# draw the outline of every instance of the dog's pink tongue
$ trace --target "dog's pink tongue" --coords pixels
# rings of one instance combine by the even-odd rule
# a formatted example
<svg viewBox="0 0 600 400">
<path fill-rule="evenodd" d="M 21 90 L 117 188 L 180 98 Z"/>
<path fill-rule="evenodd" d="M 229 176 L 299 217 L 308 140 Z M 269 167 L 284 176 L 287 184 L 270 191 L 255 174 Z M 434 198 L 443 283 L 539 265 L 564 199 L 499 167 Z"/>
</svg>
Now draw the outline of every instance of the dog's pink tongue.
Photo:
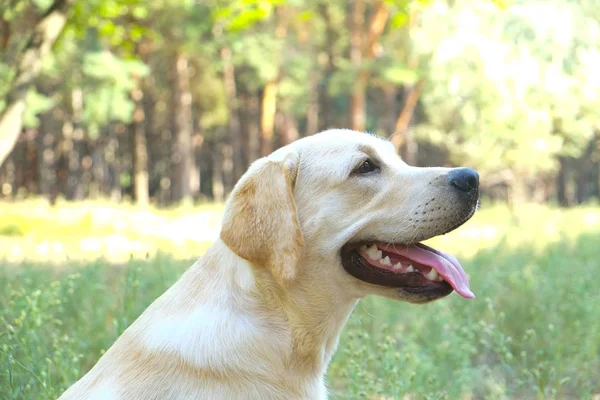
<svg viewBox="0 0 600 400">
<path fill-rule="evenodd" d="M 459 261 L 451 254 L 439 251 L 422 244 L 418 244 L 404 249 L 397 249 L 398 253 L 408 258 L 421 264 L 429 266 L 437 270 L 437 271 L 463 298 L 474 298 L 475 296 L 470 289 L 468 278 Z"/>
</svg>

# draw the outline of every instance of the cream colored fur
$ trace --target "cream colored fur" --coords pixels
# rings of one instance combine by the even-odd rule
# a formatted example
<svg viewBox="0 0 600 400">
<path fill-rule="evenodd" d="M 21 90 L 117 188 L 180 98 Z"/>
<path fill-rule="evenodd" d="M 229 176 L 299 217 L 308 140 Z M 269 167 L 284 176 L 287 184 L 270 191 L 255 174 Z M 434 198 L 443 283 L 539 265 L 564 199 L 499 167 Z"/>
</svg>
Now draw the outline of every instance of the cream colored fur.
<svg viewBox="0 0 600 400">
<path fill-rule="evenodd" d="M 444 195 L 449 190 L 445 177 L 447 169 L 410 167 L 400 160 L 389 142 L 367 134 L 341 130 L 331 130 L 297 141 L 254 163 L 237 185 L 226 206 L 221 238 L 169 289 L 151 305 L 121 336 L 90 371 L 62 395 L 61 399 L 143 400 L 156 399 L 262 399 L 326 399 L 325 374 L 344 324 L 359 299 L 371 293 L 412 302 L 427 301 L 392 288 L 385 288 L 364 283 L 347 274 L 340 263 L 339 249 L 350 240 L 373 239 L 383 242 L 414 242 L 440 233 L 455 224 L 457 216 L 452 204 Z M 350 173 L 367 157 L 377 158 L 383 170 L 375 177 L 354 177 Z"/>
</svg>

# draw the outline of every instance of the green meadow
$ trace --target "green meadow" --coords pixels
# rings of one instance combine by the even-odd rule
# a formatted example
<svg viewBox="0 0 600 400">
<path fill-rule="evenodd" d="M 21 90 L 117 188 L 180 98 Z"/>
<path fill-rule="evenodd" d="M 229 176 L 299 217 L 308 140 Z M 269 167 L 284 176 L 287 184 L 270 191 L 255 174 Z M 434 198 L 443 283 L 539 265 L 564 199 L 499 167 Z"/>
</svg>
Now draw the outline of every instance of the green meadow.
<svg viewBox="0 0 600 400">
<path fill-rule="evenodd" d="M 568 210 L 537 206 L 484 206 L 473 219 L 453 233 L 430 240 L 429 244 L 457 254 L 469 276 L 476 299 L 468 301 L 454 294 L 438 302 L 418 306 L 371 297 L 360 302 L 346 326 L 327 378 L 332 399 L 600 399 L 600 207 L 590 206 Z M 181 275 L 218 234 L 222 206 L 216 205 L 158 210 L 90 202 L 74 204 L 60 203 L 54 209 L 37 200 L 15 204 L 3 203 L 0 207 L 0 399 L 53 399 L 89 369 L 125 328 L 158 296 Z"/>
</svg>

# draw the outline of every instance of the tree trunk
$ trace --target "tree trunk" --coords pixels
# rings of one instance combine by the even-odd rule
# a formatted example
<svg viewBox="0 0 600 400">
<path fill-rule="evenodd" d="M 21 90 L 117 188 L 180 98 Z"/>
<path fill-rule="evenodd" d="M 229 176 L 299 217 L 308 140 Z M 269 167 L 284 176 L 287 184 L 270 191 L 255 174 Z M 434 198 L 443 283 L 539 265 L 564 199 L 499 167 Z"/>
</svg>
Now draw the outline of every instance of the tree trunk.
<svg viewBox="0 0 600 400">
<path fill-rule="evenodd" d="M 309 88 L 310 94 L 310 99 L 308 108 L 307 112 L 306 123 L 306 127 L 304 136 L 309 136 L 314 134 L 318 132 L 319 126 L 320 107 L 319 106 L 319 74 L 316 68 L 311 75 Z"/>
<path fill-rule="evenodd" d="M 106 139 L 105 137 L 98 137 L 91 142 L 90 145 L 91 168 L 90 172 L 91 176 L 88 191 L 89 198 L 94 199 L 103 198 L 103 187 L 105 186 L 106 176 L 106 164 L 103 156 Z"/>
<path fill-rule="evenodd" d="M 68 176 L 65 196 L 69 200 L 83 200 L 84 190 L 82 183 L 82 177 L 83 173 L 82 166 L 82 161 L 85 153 L 84 132 L 82 126 L 83 102 L 83 92 L 81 88 L 75 87 L 71 93 L 71 120 L 64 125 L 64 133 L 66 138 L 68 170 Z"/>
<path fill-rule="evenodd" d="M 354 5 L 352 14 L 351 33 L 351 47 L 350 58 L 352 66 L 358 72 L 350 102 L 350 107 L 351 127 L 355 130 L 364 131 L 366 126 L 366 92 L 369 79 L 371 75 L 371 70 L 363 65 L 364 60 L 373 60 L 377 55 L 377 44 L 383 32 L 389 16 L 389 10 L 383 0 L 378 1 L 376 5 L 368 25 L 366 34 L 363 28 L 364 24 L 365 8 L 364 0 L 354 0 Z"/>
<path fill-rule="evenodd" d="M 26 191 L 25 187 L 27 166 L 26 163 L 26 154 L 27 140 L 25 136 L 25 140 L 19 140 L 14 149 L 11 155 L 11 158 L 15 168 L 14 173 L 15 176 L 13 188 L 12 190 L 13 198 L 18 199 L 22 199 Z"/>
<path fill-rule="evenodd" d="M 215 202 L 222 202 L 224 199 L 224 186 L 223 172 L 222 145 L 217 143 L 213 144 L 212 159 L 212 186 L 213 198 Z"/>
<path fill-rule="evenodd" d="M 360 79 L 356 84 L 352 93 L 351 100 L 350 111 L 351 123 L 351 129 L 359 131 L 364 131 L 366 124 L 366 94 L 365 96 L 366 87 L 362 83 Z"/>
<path fill-rule="evenodd" d="M 528 191 L 527 178 L 526 178 L 518 173 L 516 173 L 514 179 L 509 186 L 508 197 L 508 202 L 510 206 L 514 206 L 525 203 L 529 200 Z"/>
<path fill-rule="evenodd" d="M 122 197 L 121 179 L 121 168 L 119 156 L 119 140 L 117 134 L 118 124 L 110 121 L 107 126 L 108 134 L 108 142 L 105 148 L 106 176 L 106 181 L 107 185 L 105 189 L 111 200 L 115 202 L 120 202 Z"/>
<path fill-rule="evenodd" d="M 170 165 L 168 158 L 163 156 L 164 153 L 170 154 L 169 148 L 165 144 L 164 137 L 163 126 L 158 123 L 164 119 L 157 118 L 156 104 L 160 101 L 156 94 L 156 82 L 154 76 L 149 75 L 144 78 L 142 87 L 143 95 L 142 103 L 144 114 L 144 132 L 146 139 L 146 147 L 148 159 L 147 167 L 148 169 L 148 186 L 149 202 L 155 201 L 160 197 L 161 189 L 160 179 L 163 177 L 168 180 L 168 172 Z M 149 64 L 148 59 L 145 63 Z"/>
<path fill-rule="evenodd" d="M 557 198 L 558 204 L 564 207 L 568 206 L 567 189 L 567 168 L 566 161 L 565 157 L 559 157 L 559 168 L 558 173 L 556 179 L 556 188 Z"/>
<path fill-rule="evenodd" d="M 261 156 L 268 156 L 272 151 L 274 127 L 275 125 L 276 102 L 277 90 L 277 80 L 273 80 L 264 85 L 263 92 L 261 110 Z"/>
<path fill-rule="evenodd" d="M 596 149 L 597 136 L 595 134 L 590 140 L 586 149 L 577 162 L 577 168 L 576 189 L 577 203 L 580 204 L 586 202 L 590 197 L 593 190 L 593 182 L 592 184 L 594 163 L 592 158 Z"/>
<path fill-rule="evenodd" d="M 580 161 L 577 169 L 576 182 L 575 180 L 576 186 L 576 203 L 581 204 L 585 202 L 588 198 L 588 189 L 590 182 L 590 177 L 586 168 L 586 163 Z"/>
<path fill-rule="evenodd" d="M 260 98 L 259 94 L 249 94 L 250 98 L 248 104 L 249 108 L 247 113 L 248 117 L 246 122 L 248 126 L 248 138 L 247 157 L 246 157 L 248 164 L 250 164 L 260 157 L 261 151 L 261 143 L 260 128 L 259 124 L 255 122 L 256 120 L 255 116 L 260 113 Z"/>
<path fill-rule="evenodd" d="M 416 165 L 417 155 L 417 145 L 416 141 L 412 135 L 408 133 L 408 129 L 411 123 L 421 92 L 423 81 L 418 81 L 414 86 L 405 88 L 405 101 L 401 112 L 396 122 L 395 129 L 391 140 L 397 151 L 406 162 L 412 165 Z"/>
<path fill-rule="evenodd" d="M 596 198 L 597 201 L 600 200 L 600 162 L 598 162 L 598 158 L 600 158 L 600 154 L 598 152 L 600 148 L 596 147 L 596 154 L 594 154 L 595 162 L 593 163 L 591 177 L 592 183 L 591 192 L 591 196 Z"/>
<path fill-rule="evenodd" d="M 53 111 L 48 111 L 40 116 L 40 125 L 39 129 L 40 133 L 38 137 L 38 151 L 40 155 L 38 158 L 38 164 L 37 168 L 39 177 L 39 190 L 40 194 L 50 200 L 52 187 L 56 185 L 56 168 L 55 164 L 56 160 L 56 120 L 52 117 Z"/>
<path fill-rule="evenodd" d="M 266 156 L 273 151 L 273 137 L 277 107 L 277 99 L 278 85 L 283 73 L 283 67 L 281 63 L 282 54 L 278 52 L 273 56 L 276 67 L 275 76 L 264 86 L 263 91 L 261 114 L 261 155 Z M 279 6 L 276 11 L 278 22 L 275 31 L 275 39 L 282 42 L 285 38 L 287 33 L 287 18 L 285 6 Z"/>
<path fill-rule="evenodd" d="M 68 184 L 69 172 L 69 153 L 72 147 L 72 141 L 70 132 L 72 131 L 72 126 L 70 121 L 63 121 L 62 128 L 61 137 L 57 147 L 58 147 L 58 159 L 56 165 L 56 174 L 57 178 L 56 185 L 52 188 L 51 199 L 51 204 L 55 203 L 59 196 L 66 196 Z"/>
<path fill-rule="evenodd" d="M 131 98 L 135 104 L 130 127 L 132 158 L 132 174 L 133 196 L 137 204 L 141 206 L 146 206 L 149 202 L 149 179 L 148 162 L 149 158 L 147 140 L 147 129 L 149 125 L 147 120 L 146 109 L 151 110 L 151 106 L 144 93 L 147 86 L 146 79 L 136 75 L 134 78 L 136 85 L 131 92 Z M 148 64 L 148 57 L 150 41 L 141 41 L 136 44 L 135 48 L 135 52 L 144 63 Z"/>
<path fill-rule="evenodd" d="M 397 101 L 398 89 L 396 85 L 388 84 L 383 89 L 385 101 L 385 116 L 384 129 L 386 132 L 387 136 L 393 139 L 393 135 L 395 130 L 396 124 L 396 119 L 398 102 Z"/>
<path fill-rule="evenodd" d="M 173 202 L 191 201 L 190 179 L 193 162 L 192 143 L 192 131 L 193 127 L 192 114 L 192 98 L 190 90 L 188 61 L 187 57 L 182 54 L 178 54 L 175 58 L 175 75 L 173 93 L 174 98 L 172 102 L 173 106 L 172 112 L 174 117 L 174 142 L 172 150 L 171 159 L 172 166 L 171 173 L 171 198 Z"/>
<path fill-rule="evenodd" d="M 240 87 L 240 91 L 238 93 L 238 99 L 240 123 L 242 128 L 242 146 L 243 152 L 236 158 L 246 166 L 249 165 L 251 158 L 251 147 L 255 143 L 251 143 L 254 139 L 258 140 L 258 155 L 260 152 L 260 120 L 256 117 L 260 114 L 260 110 L 254 110 L 252 103 L 256 97 L 244 87 Z"/>
<path fill-rule="evenodd" d="M 39 193 L 39 177 L 38 162 L 39 156 L 38 145 L 39 129 L 28 129 L 26 133 L 25 152 L 25 179 L 24 184 L 27 196 L 35 195 Z"/>
<path fill-rule="evenodd" d="M 66 24 L 66 14 L 74 0 L 55 0 L 49 9 L 34 26 L 31 34 L 25 46 L 18 56 L 16 66 L 16 72 L 5 98 L 5 108 L 0 114 L 0 167 L 11 152 L 18 139 L 22 127 L 26 103 L 26 97 L 33 80 L 39 73 L 43 57 L 47 54 Z"/>
<path fill-rule="evenodd" d="M 14 151 L 7 159 L 3 166 L 0 169 L 0 192 L 2 196 L 7 197 L 14 197 L 16 193 L 16 166 L 14 160 Z"/>
<path fill-rule="evenodd" d="M 134 191 L 134 198 L 137 204 L 141 206 L 146 206 L 149 202 L 149 185 L 148 162 L 148 153 L 145 126 L 145 114 L 143 104 L 143 91 L 141 87 L 140 79 L 137 79 L 138 84 L 136 88 L 132 90 L 131 97 L 135 104 L 132 121 L 130 128 L 132 147 L 132 166 L 133 172 L 132 176 Z"/>
<path fill-rule="evenodd" d="M 61 194 L 68 200 L 74 200 L 75 191 L 74 188 L 74 179 L 76 179 L 73 173 L 73 170 L 77 164 L 77 155 L 74 148 L 73 133 L 73 122 L 69 120 L 63 123 L 62 136 L 60 171 L 59 173 L 61 177 Z"/>
<path fill-rule="evenodd" d="M 235 78 L 235 71 L 231 56 L 231 51 L 228 46 L 221 49 L 221 56 L 223 64 L 223 75 L 226 97 L 226 101 L 229 112 L 230 145 L 233 150 L 234 156 L 233 174 L 234 182 L 240 178 L 244 172 L 245 166 L 240 158 L 242 154 L 242 138 L 240 121 L 239 116 L 239 108 L 237 104 L 237 92 Z M 225 192 L 230 192 L 234 186 L 225 188 Z"/>
<path fill-rule="evenodd" d="M 400 155 L 403 160 L 408 164 L 413 166 L 417 166 L 418 154 L 418 144 L 411 130 L 408 130 L 405 138 L 404 145 L 401 149 Z"/>
<path fill-rule="evenodd" d="M 223 194 L 219 197 L 223 198 L 230 194 L 236 182 L 233 169 L 235 156 L 233 148 L 229 143 L 223 143 L 218 147 L 220 152 L 220 159 L 221 161 L 219 165 L 214 168 L 220 173 L 223 184 Z"/>
<path fill-rule="evenodd" d="M 596 163 L 594 167 L 593 180 L 593 196 L 597 199 L 595 200 L 600 200 L 600 163 Z"/>
<path fill-rule="evenodd" d="M 213 167 L 214 139 L 206 139 L 200 149 L 200 154 L 198 158 L 201 179 L 200 182 L 200 193 L 202 197 L 214 200 L 213 185 Z"/>
<path fill-rule="evenodd" d="M 536 175 L 532 181 L 533 187 L 531 199 L 532 199 L 534 203 L 541 204 L 547 201 L 547 198 L 549 182 L 548 175 L 541 173 Z"/>
<path fill-rule="evenodd" d="M 310 73 L 307 87 L 309 99 L 306 114 L 305 124 L 303 136 L 309 136 L 318 132 L 319 126 L 319 115 L 320 111 L 319 98 L 320 96 L 319 85 L 322 80 L 322 74 L 319 65 L 322 62 L 316 62 Z M 307 46 L 308 57 L 312 60 L 317 61 L 319 57 L 317 56 L 318 52 L 312 38 L 314 34 L 314 30 L 311 23 L 302 24 L 302 28 L 299 33 L 301 43 Z"/>
<path fill-rule="evenodd" d="M 365 9 L 365 5 L 364 0 L 354 0 L 350 25 L 350 59 L 352 67 L 357 74 L 357 77 L 362 75 L 361 67 L 363 55 L 363 32 Z M 362 76 L 358 79 L 356 79 L 351 96 L 350 103 L 350 125 L 353 130 L 364 131 L 365 127 L 365 87 L 362 81 Z"/>
<path fill-rule="evenodd" d="M 200 188 L 202 175 L 201 174 L 200 161 L 199 161 L 202 154 L 202 148 L 204 141 L 204 137 L 199 133 L 194 133 L 192 137 L 192 142 L 193 162 L 191 171 L 190 176 L 190 189 L 192 198 L 197 199 L 200 195 Z"/>
<path fill-rule="evenodd" d="M 318 87 L 318 103 L 320 104 L 321 116 L 319 120 L 319 131 L 335 127 L 336 124 L 334 103 L 328 92 L 328 86 L 331 79 L 335 72 L 335 47 L 337 35 L 337 31 L 332 18 L 328 4 L 321 3 L 319 6 L 320 13 L 325 23 L 326 28 L 325 37 L 326 46 L 325 51 L 327 57 L 324 75 Z"/>
<path fill-rule="evenodd" d="M 280 133 L 281 131 L 280 140 L 280 146 L 284 146 L 289 144 L 293 142 L 299 138 L 299 133 L 296 120 L 293 115 L 286 113 L 279 113 L 279 125 L 281 126 Z"/>
</svg>

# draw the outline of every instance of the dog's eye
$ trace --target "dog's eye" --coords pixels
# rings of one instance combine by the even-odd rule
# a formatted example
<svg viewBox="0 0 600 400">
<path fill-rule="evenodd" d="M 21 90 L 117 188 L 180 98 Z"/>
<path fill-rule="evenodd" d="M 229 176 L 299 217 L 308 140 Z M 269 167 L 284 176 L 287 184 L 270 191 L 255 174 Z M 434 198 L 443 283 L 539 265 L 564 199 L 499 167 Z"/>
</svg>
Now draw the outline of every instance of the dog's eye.
<svg viewBox="0 0 600 400">
<path fill-rule="evenodd" d="M 365 174 L 379 170 L 379 167 L 372 161 L 368 159 L 367 158 L 355 171 L 355 173 L 361 174 Z"/>
</svg>

